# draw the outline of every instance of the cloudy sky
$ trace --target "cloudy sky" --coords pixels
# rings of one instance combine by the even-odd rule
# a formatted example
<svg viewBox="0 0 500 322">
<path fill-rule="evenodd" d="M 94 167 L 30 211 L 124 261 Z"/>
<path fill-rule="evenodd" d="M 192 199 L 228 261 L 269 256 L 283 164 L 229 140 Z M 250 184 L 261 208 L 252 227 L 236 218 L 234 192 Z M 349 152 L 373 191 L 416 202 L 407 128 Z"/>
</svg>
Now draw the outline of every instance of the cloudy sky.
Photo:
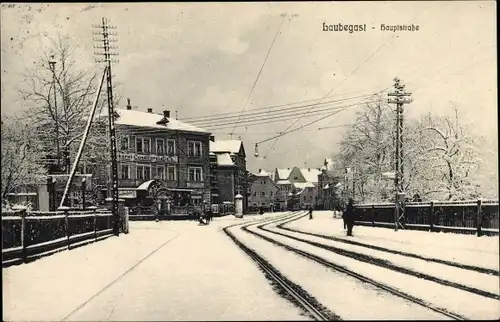
<svg viewBox="0 0 500 322">
<path fill-rule="evenodd" d="M 60 33 L 70 36 L 79 46 L 78 54 L 82 68 L 99 68 L 94 64 L 92 25 L 100 22 L 101 17 L 108 17 L 117 28 L 120 63 L 114 65 L 114 73 L 119 85 L 118 92 L 140 110 L 151 108 L 158 112 L 165 109 L 177 112 L 180 120 L 220 113 L 257 113 L 265 107 L 307 101 L 309 105 L 324 100 L 344 99 L 377 92 L 390 86 L 395 75 L 401 78 L 413 95 L 414 102 L 405 109 L 407 118 L 415 118 L 430 111 L 443 115 L 450 114 L 453 103 L 457 106 L 464 121 L 493 145 L 497 144 L 496 21 L 495 2 L 415 2 L 268 3 L 180 3 L 68 4 L 1 5 L 1 76 L 2 115 L 12 114 L 26 106 L 17 95 L 21 72 L 40 59 L 40 52 L 48 48 L 50 38 Z M 290 127 L 301 115 L 278 122 L 251 126 L 243 119 L 234 131 L 235 136 L 241 136 L 246 147 L 249 169 L 301 166 L 317 167 L 338 148 L 343 128 L 320 128 L 353 123 L 357 106 L 351 106 L 300 131 L 281 137 L 270 151 L 273 140 L 260 144 L 260 158 L 253 157 L 254 144 L 265 140 L 288 128 L 292 129 L 317 119 L 325 114 L 306 115 Z M 323 31 L 323 24 L 367 24 L 367 32 L 347 32 Z M 228 139 L 232 128 L 229 120 L 207 124 L 218 139 Z M 412 32 L 380 31 L 380 24 L 415 24 L 420 30 Z M 278 34 L 246 106 L 245 103 L 279 28 Z"/>
</svg>

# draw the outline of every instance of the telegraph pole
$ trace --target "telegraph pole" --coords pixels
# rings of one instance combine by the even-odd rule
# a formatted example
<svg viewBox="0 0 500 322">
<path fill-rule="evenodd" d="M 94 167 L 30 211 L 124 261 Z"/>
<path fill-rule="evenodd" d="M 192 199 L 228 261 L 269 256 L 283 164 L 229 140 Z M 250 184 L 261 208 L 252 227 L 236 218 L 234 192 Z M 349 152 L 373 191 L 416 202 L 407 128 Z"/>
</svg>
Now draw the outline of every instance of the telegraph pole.
<svg viewBox="0 0 500 322">
<path fill-rule="evenodd" d="M 106 67 L 107 73 L 106 77 L 107 87 L 108 119 L 108 124 L 110 139 L 111 165 L 111 190 L 113 221 L 113 228 L 114 234 L 118 236 L 121 219 L 118 212 L 118 180 L 117 157 L 116 143 L 115 122 L 115 115 L 113 95 L 112 76 L 112 62 L 119 62 L 116 60 L 112 60 L 111 57 L 119 54 L 110 52 L 110 50 L 118 48 L 115 46 L 110 46 L 110 42 L 116 42 L 116 39 L 110 39 L 109 36 L 113 36 L 117 33 L 110 33 L 109 29 L 116 29 L 116 27 L 108 25 L 108 20 L 103 17 L 102 20 L 101 25 L 95 25 L 92 27 L 102 29 L 100 32 L 96 32 L 93 34 L 102 36 L 102 38 L 93 40 L 103 43 L 103 46 L 94 46 L 94 48 L 104 49 L 104 52 L 97 52 L 94 54 L 104 56 L 104 59 L 97 60 L 97 62 L 104 62 Z"/>
<path fill-rule="evenodd" d="M 404 92 L 405 85 L 402 85 L 400 79 L 396 77 L 394 80 L 394 92 L 388 93 L 388 95 L 394 98 L 388 99 L 388 103 L 396 104 L 396 133 L 395 148 L 396 152 L 395 165 L 395 193 L 396 191 L 395 200 L 395 211 L 394 215 L 395 225 L 395 231 L 397 231 L 399 227 L 404 228 L 405 210 L 404 204 L 405 200 L 404 175 L 404 168 L 403 163 L 404 159 L 403 148 L 403 124 L 404 104 L 412 103 L 411 92 Z"/>
</svg>

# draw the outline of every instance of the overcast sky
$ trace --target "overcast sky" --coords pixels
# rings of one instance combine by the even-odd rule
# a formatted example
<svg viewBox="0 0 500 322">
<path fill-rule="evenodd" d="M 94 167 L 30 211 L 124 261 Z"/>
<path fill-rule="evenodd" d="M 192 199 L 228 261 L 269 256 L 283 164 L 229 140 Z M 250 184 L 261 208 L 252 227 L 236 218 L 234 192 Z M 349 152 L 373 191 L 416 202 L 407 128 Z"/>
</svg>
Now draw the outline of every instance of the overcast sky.
<svg viewBox="0 0 500 322">
<path fill-rule="evenodd" d="M 241 111 L 282 20 L 281 13 L 287 13 L 285 19 L 245 110 L 306 100 L 319 100 L 332 90 L 328 100 L 375 92 L 390 86 L 394 77 L 399 76 L 413 94 L 414 102 L 405 109 L 407 118 L 414 118 L 430 111 L 443 115 L 450 114 L 453 102 L 458 108 L 462 117 L 476 132 L 495 144 L 497 139 L 496 18 L 495 1 L 454 2 L 394 2 L 284 3 L 186 3 L 64 4 L 2 5 L 1 16 L 2 114 L 12 114 L 26 106 L 18 98 L 16 88 L 20 81 L 19 73 L 39 59 L 40 51 L 47 48 L 49 38 L 59 32 L 70 35 L 80 47 L 81 67 L 95 69 L 92 24 L 98 24 L 104 15 L 118 28 L 119 63 L 114 65 L 114 73 L 120 85 L 117 92 L 140 110 L 151 108 L 160 113 L 164 109 L 178 111 L 179 119 L 221 113 Z M 343 128 L 317 129 L 321 127 L 353 123 L 356 108 L 347 108 L 336 115 L 280 139 L 269 153 L 273 140 L 260 145 L 260 159 L 253 156 L 254 144 L 286 129 L 295 119 L 245 128 L 244 121 L 234 132 L 243 137 L 249 169 L 301 166 L 320 167 L 324 159 L 336 152 Z M 367 24 L 367 32 L 323 32 L 323 24 Z M 419 30 L 414 32 L 381 32 L 380 24 L 409 24 L 419 25 Z M 214 129 L 215 139 L 228 139 L 232 128 Z M 315 120 L 318 116 L 302 118 L 294 127 Z"/>
</svg>

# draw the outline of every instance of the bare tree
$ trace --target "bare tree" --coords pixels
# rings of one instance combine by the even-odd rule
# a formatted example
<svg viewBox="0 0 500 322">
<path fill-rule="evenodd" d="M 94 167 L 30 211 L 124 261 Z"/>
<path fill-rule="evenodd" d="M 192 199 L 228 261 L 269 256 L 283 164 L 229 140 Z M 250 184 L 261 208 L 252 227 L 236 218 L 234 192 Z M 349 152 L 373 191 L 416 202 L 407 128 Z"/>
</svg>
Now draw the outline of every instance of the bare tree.
<svg viewBox="0 0 500 322">
<path fill-rule="evenodd" d="M 384 193 L 382 188 L 386 183 L 382 177 L 382 173 L 391 169 L 393 156 L 393 119 L 389 107 L 383 103 L 382 97 L 379 96 L 374 100 L 366 105 L 363 110 L 358 113 L 355 124 L 350 127 L 341 142 L 341 152 L 336 158 L 339 165 L 344 168 L 352 168 L 355 174 L 351 178 L 355 183 L 355 187 L 356 199 L 363 201 L 379 201 Z"/>
<path fill-rule="evenodd" d="M 46 173 L 41 162 L 42 154 L 34 139 L 32 128 L 25 123 L 15 120 L 2 117 L 1 132 L 1 189 L 2 203 L 6 202 L 7 195 L 23 185 L 36 183 L 40 176 Z"/>
<path fill-rule="evenodd" d="M 473 195 L 477 195 L 475 180 L 475 176 L 480 162 L 478 144 L 475 137 L 471 135 L 467 127 L 461 123 L 457 108 L 454 107 L 454 117 L 435 117 L 430 114 L 423 119 L 422 123 L 429 136 L 427 141 L 429 145 L 425 150 L 428 164 L 431 168 L 423 172 L 431 175 L 432 180 L 425 180 L 433 182 L 429 192 L 439 195 L 449 200 L 470 198 Z"/>
<path fill-rule="evenodd" d="M 47 154 L 60 161 L 64 150 L 68 148 L 70 155 L 70 159 L 73 159 L 81 139 L 85 124 L 97 92 L 100 76 L 93 70 L 80 67 L 80 59 L 75 55 L 78 48 L 72 39 L 59 34 L 52 43 L 52 48 L 42 51 L 41 61 L 23 73 L 24 79 L 23 85 L 19 90 L 23 100 L 31 102 L 32 106 L 28 110 L 27 117 L 34 126 L 41 145 L 45 146 Z M 97 125 L 92 128 L 83 157 L 103 162 L 107 159 L 105 131 L 102 126 Z M 98 104 L 98 111 L 102 110 L 107 105 L 106 92 L 103 88 Z M 56 64 L 51 64 L 52 60 Z"/>
</svg>

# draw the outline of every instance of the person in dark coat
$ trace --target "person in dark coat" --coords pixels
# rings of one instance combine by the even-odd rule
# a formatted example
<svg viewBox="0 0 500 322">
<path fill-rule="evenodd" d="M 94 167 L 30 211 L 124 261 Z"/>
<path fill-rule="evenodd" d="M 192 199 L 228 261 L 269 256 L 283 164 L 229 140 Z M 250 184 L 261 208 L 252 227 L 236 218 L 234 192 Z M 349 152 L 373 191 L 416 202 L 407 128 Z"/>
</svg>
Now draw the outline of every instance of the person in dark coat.
<svg viewBox="0 0 500 322">
<path fill-rule="evenodd" d="M 347 227 L 347 236 L 352 236 L 352 230 L 354 225 L 355 219 L 355 211 L 353 203 L 354 203 L 353 199 L 349 197 L 349 201 L 347 205 L 343 215 L 344 222 Z"/>
<path fill-rule="evenodd" d="M 310 205 L 308 211 L 309 209 L 309 218 L 310 220 L 313 219 L 312 212 L 313 214 L 313 207 L 311 206 Z"/>
</svg>

